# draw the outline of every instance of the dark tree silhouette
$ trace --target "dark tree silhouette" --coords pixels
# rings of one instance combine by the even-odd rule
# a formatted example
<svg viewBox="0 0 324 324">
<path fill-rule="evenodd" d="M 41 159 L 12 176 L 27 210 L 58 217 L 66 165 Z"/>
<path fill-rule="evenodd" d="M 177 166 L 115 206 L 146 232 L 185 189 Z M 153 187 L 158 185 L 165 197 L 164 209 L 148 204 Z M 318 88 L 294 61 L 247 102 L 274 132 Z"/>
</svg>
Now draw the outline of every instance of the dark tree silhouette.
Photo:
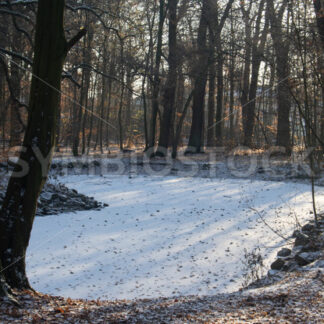
<svg viewBox="0 0 324 324">
<path fill-rule="evenodd" d="M 13 174 L 10 178 L 6 194 L 0 214 L 0 269 L 2 278 L 0 291 L 2 295 L 8 293 L 8 285 L 13 288 L 21 289 L 30 288 L 25 269 L 25 254 L 29 241 L 37 205 L 38 196 L 46 180 L 56 140 L 57 113 L 59 108 L 61 78 L 64 61 L 68 52 L 72 47 L 85 33 L 85 29 L 80 30 L 80 32 L 68 42 L 65 39 L 63 27 L 65 0 L 50 1 L 39 0 L 37 13 L 33 73 L 29 101 L 29 118 L 23 144 L 23 148 L 21 152 Z M 18 177 L 17 173 L 21 172 L 21 166 L 25 166 L 24 174 Z"/>
</svg>

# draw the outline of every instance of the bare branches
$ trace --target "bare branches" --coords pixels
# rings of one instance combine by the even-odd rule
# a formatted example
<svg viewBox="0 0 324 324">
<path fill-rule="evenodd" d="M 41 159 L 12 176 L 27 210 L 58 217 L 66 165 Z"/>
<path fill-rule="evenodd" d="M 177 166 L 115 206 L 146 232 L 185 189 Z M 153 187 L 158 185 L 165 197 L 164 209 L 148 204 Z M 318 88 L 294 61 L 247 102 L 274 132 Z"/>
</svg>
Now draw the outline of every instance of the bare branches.
<svg viewBox="0 0 324 324">
<path fill-rule="evenodd" d="M 115 32 L 120 39 L 119 30 L 110 26 L 107 26 L 105 22 L 102 18 L 92 7 L 83 5 L 81 6 L 74 7 L 68 4 L 66 4 L 66 8 L 74 12 L 78 11 L 79 10 L 83 10 L 88 11 L 94 15 L 100 22 L 104 28 L 104 29 L 109 30 L 111 30 Z"/>
<path fill-rule="evenodd" d="M 17 11 L 6 9 L 0 9 L 0 14 L 9 14 L 9 15 L 18 17 L 23 19 L 30 23 L 32 23 L 32 21 L 30 17 L 21 13 Z"/>
<path fill-rule="evenodd" d="M 12 57 L 17 58 L 23 61 L 29 65 L 31 66 L 33 65 L 33 61 L 30 59 L 24 56 L 19 53 L 13 51 L 7 50 L 3 48 L 0 48 L 0 52 L 4 53 L 5 54 L 10 55 Z"/>
<path fill-rule="evenodd" d="M 38 2 L 38 0 L 16 0 L 18 1 L 14 1 L 10 3 L 12 6 L 19 5 L 24 5 L 37 4 Z M 6 2 L 0 2 L 0 6 L 3 7 L 8 5 L 8 3 Z"/>
<path fill-rule="evenodd" d="M 218 29 L 221 31 L 222 30 L 226 20 L 228 17 L 230 11 L 232 7 L 233 2 L 235 1 L 233 0 L 229 0 L 226 6 L 225 10 L 218 26 Z"/>
<path fill-rule="evenodd" d="M 70 72 L 64 71 L 62 73 L 62 79 L 65 80 L 63 79 L 67 79 L 69 80 L 79 88 L 81 88 L 81 86 L 73 76 Z"/>
<path fill-rule="evenodd" d="M 11 14 L 12 20 L 15 27 L 18 32 L 20 32 L 25 35 L 32 47 L 33 47 L 33 41 L 31 36 L 25 29 L 20 27 L 17 22 L 15 14 Z M 11 2 L 8 0 L 7 1 L 8 6 L 11 12 L 12 10 L 13 12 Z"/>
<path fill-rule="evenodd" d="M 141 96 L 141 94 L 135 91 L 130 87 L 122 80 L 121 80 L 114 76 L 109 75 L 97 69 L 91 65 L 86 63 L 83 63 L 79 65 L 74 67 L 70 72 L 72 72 L 80 68 L 85 69 L 87 69 L 96 73 L 104 77 L 105 78 L 113 80 L 121 84 L 125 87 L 132 93 L 138 95 L 136 96 Z"/>
<path fill-rule="evenodd" d="M 68 52 L 80 39 L 86 35 L 87 31 L 85 28 L 82 28 L 75 36 L 70 39 L 71 40 L 67 42 L 67 47 L 66 51 Z"/>
<path fill-rule="evenodd" d="M 257 214 L 262 222 L 274 233 L 284 240 L 287 241 L 290 239 L 284 236 L 278 231 L 275 229 L 270 225 L 266 222 L 262 214 L 257 210 L 251 207 L 250 206 L 250 210 L 251 210 Z"/>
<path fill-rule="evenodd" d="M 19 53 L 7 50 L 3 48 L 0 48 L 0 52 L 1 52 L 8 55 L 14 58 L 19 59 L 31 66 L 33 65 L 33 61 Z M 71 73 L 67 71 L 63 71 L 62 75 L 62 79 L 67 79 L 74 83 L 79 89 L 81 86 L 73 77 Z M 6 64 L 2 59 L 2 65 L 5 64 Z M 8 73 L 8 75 L 7 82 L 10 78 Z M 19 104 L 22 106 L 27 106 L 23 104 Z M 7 69 L 7 65 L 6 65 L 6 69 Z"/>
</svg>

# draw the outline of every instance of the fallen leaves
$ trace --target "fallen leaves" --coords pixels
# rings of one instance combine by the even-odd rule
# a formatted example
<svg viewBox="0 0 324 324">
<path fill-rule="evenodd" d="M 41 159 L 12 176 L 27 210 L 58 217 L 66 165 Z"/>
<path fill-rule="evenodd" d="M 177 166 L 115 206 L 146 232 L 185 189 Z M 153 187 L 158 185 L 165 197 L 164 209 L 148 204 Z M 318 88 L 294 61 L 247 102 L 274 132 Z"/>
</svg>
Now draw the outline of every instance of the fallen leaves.
<svg viewBox="0 0 324 324">
<path fill-rule="evenodd" d="M 253 323 L 269 322 L 292 323 L 320 323 L 324 317 L 324 303 L 322 285 L 319 279 L 323 276 L 318 274 L 316 269 L 308 272 L 298 273 L 290 273 L 281 281 L 267 287 L 234 293 L 203 297 L 199 296 L 191 296 L 172 298 L 163 298 L 134 300 L 130 301 L 124 300 L 107 301 L 103 300 L 81 300 L 44 295 L 28 291 L 17 293 L 17 298 L 21 304 L 22 308 L 17 308 L 3 301 L 0 304 L 0 323 L 94 323 L 193 323 L 242 323 L 246 322 Z"/>
</svg>

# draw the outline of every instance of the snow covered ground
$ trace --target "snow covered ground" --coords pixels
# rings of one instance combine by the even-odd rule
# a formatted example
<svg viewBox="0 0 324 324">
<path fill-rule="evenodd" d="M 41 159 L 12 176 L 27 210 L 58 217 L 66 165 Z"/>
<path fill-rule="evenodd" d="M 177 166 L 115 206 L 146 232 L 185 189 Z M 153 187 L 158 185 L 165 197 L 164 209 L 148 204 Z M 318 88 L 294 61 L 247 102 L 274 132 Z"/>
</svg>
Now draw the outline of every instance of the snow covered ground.
<svg viewBox="0 0 324 324">
<path fill-rule="evenodd" d="M 196 294 L 205 295 L 234 291 L 242 287 L 244 249 L 250 252 L 259 245 L 267 266 L 273 261 L 278 248 L 287 243 L 270 229 L 252 208 L 259 211 L 268 225 L 288 237 L 296 226 L 296 217 L 302 224 L 311 217 L 311 197 L 309 185 L 294 183 L 254 181 L 250 180 L 139 176 L 135 177 L 106 175 L 108 176 L 70 176 L 63 179 L 66 185 L 110 206 L 100 211 L 89 211 L 36 218 L 27 257 L 28 274 L 33 287 L 40 292 L 74 298 L 103 299 L 124 299 Z M 319 209 L 324 206 L 323 188 L 317 188 Z"/>
</svg>

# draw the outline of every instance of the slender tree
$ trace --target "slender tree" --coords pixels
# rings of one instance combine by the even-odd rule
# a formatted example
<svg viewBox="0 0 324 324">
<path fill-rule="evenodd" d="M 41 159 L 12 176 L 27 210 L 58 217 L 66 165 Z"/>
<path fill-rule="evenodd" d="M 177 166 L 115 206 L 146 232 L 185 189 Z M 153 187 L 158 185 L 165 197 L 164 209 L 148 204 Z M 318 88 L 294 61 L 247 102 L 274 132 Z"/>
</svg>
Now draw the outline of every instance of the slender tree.
<svg viewBox="0 0 324 324">
<path fill-rule="evenodd" d="M 153 148 L 155 146 L 156 126 L 157 118 L 159 109 L 159 105 L 160 83 L 161 83 L 160 76 L 160 68 L 162 56 L 163 35 L 163 31 L 166 14 L 165 5 L 165 0 L 160 0 L 159 9 L 159 23 L 157 37 L 157 42 L 155 60 L 154 74 L 153 78 L 152 109 L 151 125 L 150 129 L 149 144 L 149 148 Z"/>
<path fill-rule="evenodd" d="M 163 97 L 164 105 L 163 115 L 162 117 L 160 135 L 159 140 L 159 144 L 155 155 L 161 156 L 165 156 L 169 145 L 170 132 L 172 128 L 172 114 L 175 108 L 176 85 L 177 83 L 177 8 L 178 0 L 168 0 L 169 16 L 169 55 L 168 57 L 169 69 L 167 81 L 165 88 Z"/>
</svg>

